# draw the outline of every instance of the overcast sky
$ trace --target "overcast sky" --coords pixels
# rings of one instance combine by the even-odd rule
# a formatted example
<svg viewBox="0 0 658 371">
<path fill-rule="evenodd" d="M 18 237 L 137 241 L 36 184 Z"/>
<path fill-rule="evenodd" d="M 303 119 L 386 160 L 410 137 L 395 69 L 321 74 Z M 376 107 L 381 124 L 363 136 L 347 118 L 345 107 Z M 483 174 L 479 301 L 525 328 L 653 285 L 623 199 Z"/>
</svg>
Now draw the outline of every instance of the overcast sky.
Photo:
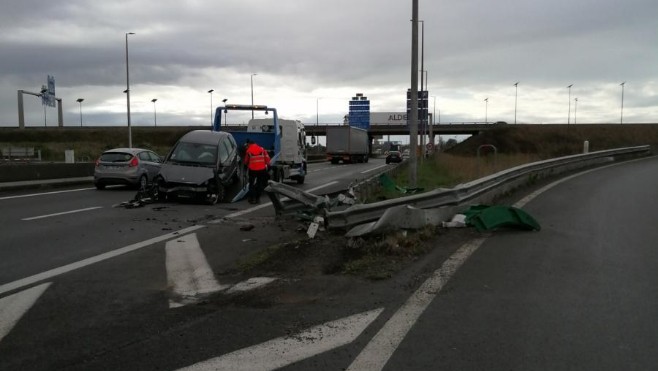
<svg viewBox="0 0 658 371">
<path fill-rule="evenodd" d="M 85 1 L 3 0 L 0 21 L 0 126 L 18 126 L 17 89 L 38 92 L 50 74 L 56 78 L 56 95 L 63 100 L 65 126 L 80 126 L 80 97 L 84 125 L 126 125 L 126 32 L 135 32 L 129 36 L 129 55 L 132 122 L 137 127 L 154 125 L 154 103 L 158 125 L 210 125 L 210 88 L 214 105 L 251 102 L 250 82 L 253 75 L 254 103 L 277 107 L 280 117 L 301 119 L 307 124 L 341 122 L 351 97 L 361 92 L 371 100 L 371 112 L 403 112 L 406 108 L 406 94 L 411 78 L 411 0 L 231 0 Z M 658 123 L 658 0 L 420 0 L 420 19 L 424 20 L 424 65 L 428 73 L 431 109 L 445 122 L 515 121 L 515 82 L 519 82 L 517 117 L 519 123 L 581 123 L 616 123 L 620 122 L 622 86 L 624 81 L 624 122 Z M 44 109 L 37 97 L 25 95 L 26 126 L 44 126 Z M 46 126 L 56 126 L 56 108 L 46 108 Z M 228 122 L 242 122 L 246 117 L 235 114 Z"/>
</svg>

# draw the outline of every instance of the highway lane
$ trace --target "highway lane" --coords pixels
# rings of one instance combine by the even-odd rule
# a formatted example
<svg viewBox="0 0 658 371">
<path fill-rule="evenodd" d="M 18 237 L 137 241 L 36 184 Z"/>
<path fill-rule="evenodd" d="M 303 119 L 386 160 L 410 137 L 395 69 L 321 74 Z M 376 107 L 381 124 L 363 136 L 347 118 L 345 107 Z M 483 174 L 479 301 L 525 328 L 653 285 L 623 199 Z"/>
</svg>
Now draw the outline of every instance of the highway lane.
<svg viewBox="0 0 658 371">
<path fill-rule="evenodd" d="M 504 370 L 642 370 L 655 369 L 658 359 L 658 324 L 655 320 L 658 310 L 658 227 L 658 158 L 650 158 L 594 171 L 562 183 L 540 195 L 525 207 L 543 226 L 537 233 L 497 232 L 485 241 L 432 302 L 386 364 L 385 370 L 469 369 Z"/>
<path fill-rule="evenodd" d="M 166 245 L 177 240 L 174 235 L 128 253 L 41 279 L 0 293 L 0 369 L 126 369 L 182 366 L 215 354 L 222 349 L 231 350 L 237 345 L 266 340 L 273 334 L 284 333 L 283 328 L 298 320 L 295 312 L 286 307 L 265 317 L 259 315 L 260 309 L 243 307 L 218 309 L 216 305 L 173 308 L 168 305 L 171 288 L 168 275 Z M 30 229 L 21 237 L 31 242 L 14 248 L 4 244 L 0 250 L 3 255 L 0 264 L 18 278 L 98 253 L 123 246 L 121 234 L 109 227 L 104 238 L 97 230 L 89 231 L 96 223 L 120 223 L 124 220 L 142 225 L 151 223 L 157 226 L 164 218 L 154 221 L 146 219 L 167 211 L 154 212 L 150 206 L 131 210 L 107 208 L 89 211 L 84 217 L 68 214 L 40 220 L 45 226 L 28 225 Z M 253 212 L 187 233 L 196 236 L 221 284 L 236 285 L 246 278 L 223 272 L 236 260 L 264 246 L 258 240 L 265 239 L 273 243 L 290 242 L 290 233 L 283 233 L 272 220 L 272 209 L 262 208 Z M 63 205 L 78 208 L 90 204 L 110 205 L 124 200 L 135 191 L 121 189 L 99 192 L 93 189 L 17 198 L 5 198 L 3 206 L 34 208 L 20 215 L 33 215 L 61 210 Z M 321 193 L 327 188 L 333 188 L 343 179 L 357 179 L 382 165 L 375 162 L 350 166 L 312 166 L 311 171 L 316 170 L 301 187 Z M 247 212 L 253 205 L 239 204 L 217 206 L 166 204 L 174 217 L 214 214 L 208 221 L 240 211 Z M 309 321 L 322 322 L 326 314 L 316 308 L 307 317 Z M 244 222 L 255 223 L 255 232 L 239 232 L 239 224 Z M 44 241 L 34 234 L 55 238 L 68 238 L 66 243 Z M 190 339 L 189 352 L 180 348 L 180 335 Z M 202 333 L 212 336 L 221 335 L 224 340 L 220 348 L 215 347 L 219 342 L 205 338 Z M 354 306 L 344 306 L 339 315 L 350 315 Z M 17 215 L 4 220 L 20 228 Z M 93 245 L 105 246 L 94 251 L 80 248 Z M 170 345 L 150 342 L 161 337 Z M 166 232 L 153 227 L 153 232 L 159 236 Z M 140 349 L 155 352 L 146 356 Z M 5 223 L 3 233 L 11 228 Z M 251 332 L 242 331 L 247 327 L 253 328 Z M 35 289 L 40 291 L 32 297 Z M 134 354 L 125 355 L 124 350 Z M 94 363 L 97 358 L 102 365 Z"/>
<path fill-rule="evenodd" d="M 624 361 L 629 369 L 651 369 L 656 360 L 656 279 L 653 274 L 657 260 L 652 248 L 657 233 L 651 221 L 655 220 L 657 159 L 649 159 L 601 169 L 570 179 L 541 194 L 524 207 L 542 223 L 542 232 L 500 231 L 492 234 L 459 269 L 453 269 L 454 275 L 394 350 L 391 358 L 384 361 L 385 369 L 619 369 Z M 372 282 L 329 275 L 319 282 L 284 280 L 259 294 L 232 302 L 216 298 L 200 305 L 172 309 L 168 305 L 165 241 L 49 280 L 50 285 L 4 340 L 0 337 L 0 369 L 108 369 L 175 369 L 214 360 L 227 354 L 258 354 L 264 349 L 275 349 L 284 340 L 306 339 L 292 350 L 304 353 L 309 358 L 288 365 L 285 370 L 323 370 L 348 369 L 402 308 L 417 307 L 416 297 L 409 298 L 426 276 L 455 250 L 444 242 L 413 269 L 390 280 Z M 276 224 L 267 222 L 268 210 L 260 209 L 235 221 L 214 224 L 194 232 L 221 284 L 231 284 L 245 279 L 225 270 L 229 261 L 257 249 L 257 236 L 278 234 Z M 318 355 L 308 335 L 296 336 L 303 330 L 326 323 L 318 332 L 327 338 L 336 320 L 376 313 L 363 334 L 350 327 L 346 332 L 359 337 L 347 345 L 333 345 L 332 350 Z M 258 234 L 238 232 L 237 223 L 244 221 L 256 222 Z M 287 356 L 286 352 L 264 359 L 277 363 Z M 317 173 L 344 173 L 339 168 L 326 167 Z M 644 219 L 629 224 L 630 212 Z M 610 222 L 625 226 L 611 229 Z M 365 171 L 357 166 L 349 168 L 357 172 Z M 394 338 L 386 338 L 389 349 Z M 625 192 L 631 185 L 634 193 Z M 432 289 L 422 296 L 436 293 Z"/>
<path fill-rule="evenodd" d="M 132 244 L 223 217 L 250 207 L 246 202 L 226 203 L 210 206 L 199 204 L 171 203 L 156 204 L 141 208 L 127 209 L 115 206 L 134 197 L 135 190 L 120 187 L 99 191 L 89 187 L 76 187 L 42 192 L 27 191 L 5 192 L 0 197 L 0 231 L 3 237 L 0 243 L 0 284 L 9 282 Z M 369 171 L 386 166 L 383 159 L 375 159 L 366 164 L 334 165 L 327 163 L 309 164 L 309 172 L 304 185 L 288 183 L 305 190 L 316 189 L 319 194 L 336 192 L 345 189 L 349 183 L 369 176 Z M 270 216 L 272 212 L 263 209 L 258 212 Z"/>
</svg>

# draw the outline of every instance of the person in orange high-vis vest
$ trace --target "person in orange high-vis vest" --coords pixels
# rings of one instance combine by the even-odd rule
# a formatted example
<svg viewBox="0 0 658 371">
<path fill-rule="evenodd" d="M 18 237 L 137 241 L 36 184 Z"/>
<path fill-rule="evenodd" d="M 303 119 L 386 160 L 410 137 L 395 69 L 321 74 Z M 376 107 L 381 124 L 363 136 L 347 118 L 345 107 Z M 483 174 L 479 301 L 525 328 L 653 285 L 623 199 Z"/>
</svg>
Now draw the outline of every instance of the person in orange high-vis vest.
<svg viewBox="0 0 658 371">
<path fill-rule="evenodd" d="M 248 178 L 249 184 L 248 197 L 249 203 L 255 204 L 260 202 L 260 196 L 268 181 L 268 168 L 270 164 L 270 158 L 268 152 L 260 146 L 247 138 L 246 144 L 247 148 L 246 149 L 244 162 L 248 169 Z"/>
</svg>

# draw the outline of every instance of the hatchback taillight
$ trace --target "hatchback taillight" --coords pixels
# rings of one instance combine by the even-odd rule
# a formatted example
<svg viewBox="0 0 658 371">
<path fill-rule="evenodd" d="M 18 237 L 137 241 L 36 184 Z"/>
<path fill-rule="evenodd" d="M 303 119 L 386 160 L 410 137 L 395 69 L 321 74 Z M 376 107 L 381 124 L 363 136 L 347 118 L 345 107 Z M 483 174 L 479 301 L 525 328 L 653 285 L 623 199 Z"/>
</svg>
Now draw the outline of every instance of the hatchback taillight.
<svg viewBox="0 0 658 371">
<path fill-rule="evenodd" d="M 97 168 L 100 164 L 100 158 L 98 158 L 95 163 L 95 165 Z"/>
<path fill-rule="evenodd" d="M 137 157 L 133 157 L 129 163 L 130 168 L 131 167 L 135 167 L 138 166 L 139 162 Z"/>
</svg>

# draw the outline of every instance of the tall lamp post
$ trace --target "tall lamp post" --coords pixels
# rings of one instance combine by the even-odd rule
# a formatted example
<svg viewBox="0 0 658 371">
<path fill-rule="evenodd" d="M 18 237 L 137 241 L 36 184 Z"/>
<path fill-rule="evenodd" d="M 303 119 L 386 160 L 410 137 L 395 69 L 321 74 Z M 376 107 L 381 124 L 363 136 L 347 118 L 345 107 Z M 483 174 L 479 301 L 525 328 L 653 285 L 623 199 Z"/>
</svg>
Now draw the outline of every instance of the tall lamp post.
<svg viewBox="0 0 658 371">
<path fill-rule="evenodd" d="M 79 110 L 80 114 L 80 124 L 81 128 L 83 126 L 82 117 L 81 104 L 84 100 L 83 98 L 79 98 L 75 101 L 79 103 L 80 111 Z"/>
<path fill-rule="evenodd" d="M 574 114 L 574 124 L 577 124 L 577 107 L 578 99 L 577 97 L 573 100 L 575 101 Z"/>
<path fill-rule="evenodd" d="M 150 101 L 153 103 L 154 113 L 154 126 L 157 127 L 157 122 L 156 107 L 155 103 L 157 100 L 157 98 L 155 98 Z"/>
<path fill-rule="evenodd" d="M 624 90 L 625 82 L 623 82 L 619 85 L 622 87 L 621 102 L 621 111 L 620 124 L 623 124 L 623 112 L 624 94 Z"/>
<path fill-rule="evenodd" d="M 570 99 L 571 94 L 570 94 L 573 84 L 569 84 L 571 85 L 567 86 L 569 92 L 569 96 L 568 101 L 569 105 L 568 110 L 569 108 L 568 115 L 568 124 L 570 124 L 570 111 L 571 113 L 570 107 L 571 97 Z"/>
<path fill-rule="evenodd" d="M 518 92 L 518 86 L 519 82 L 517 82 L 514 84 L 515 88 L 515 111 L 514 124 L 518 123 L 517 122 L 517 110 Z"/>
<path fill-rule="evenodd" d="M 318 126 L 319 122 L 319 99 L 321 98 L 316 98 L 316 127 Z"/>
<path fill-rule="evenodd" d="M 484 99 L 485 105 L 485 125 L 488 121 L 488 98 L 486 98 Z"/>
<path fill-rule="evenodd" d="M 126 67 L 126 89 L 125 91 L 127 99 L 127 114 L 128 136 L 128 147 L 132 149 L 132 140 L 131 125 L 130 102 L 130 96 L 129 73 L 129 63 L 128 40 L 128 35 L 133 35 L 136 33 L 130 32 L 127 33 L 125 33 L 125 45 Z"/>
<path fill-rule="evenodd" d="M 253 94 L 253 76 L 256 76 L 257 74 L 258 73 L 254 73 L 250 75 L 251 85 L 251 103 L 252 107 L 254 103 Z M 253 108 L 251 112 L 252 114 L 252 119 L 254 119 L 254 113 Z"/>
<path fill-rule="evenodd" d="M 210 125 L 212 128 L 213 124 L 213 109 L 212 94 L 214 91 L 214 89 L 211 89 L 207 91 L 210 95 Z"/>
</svg>

